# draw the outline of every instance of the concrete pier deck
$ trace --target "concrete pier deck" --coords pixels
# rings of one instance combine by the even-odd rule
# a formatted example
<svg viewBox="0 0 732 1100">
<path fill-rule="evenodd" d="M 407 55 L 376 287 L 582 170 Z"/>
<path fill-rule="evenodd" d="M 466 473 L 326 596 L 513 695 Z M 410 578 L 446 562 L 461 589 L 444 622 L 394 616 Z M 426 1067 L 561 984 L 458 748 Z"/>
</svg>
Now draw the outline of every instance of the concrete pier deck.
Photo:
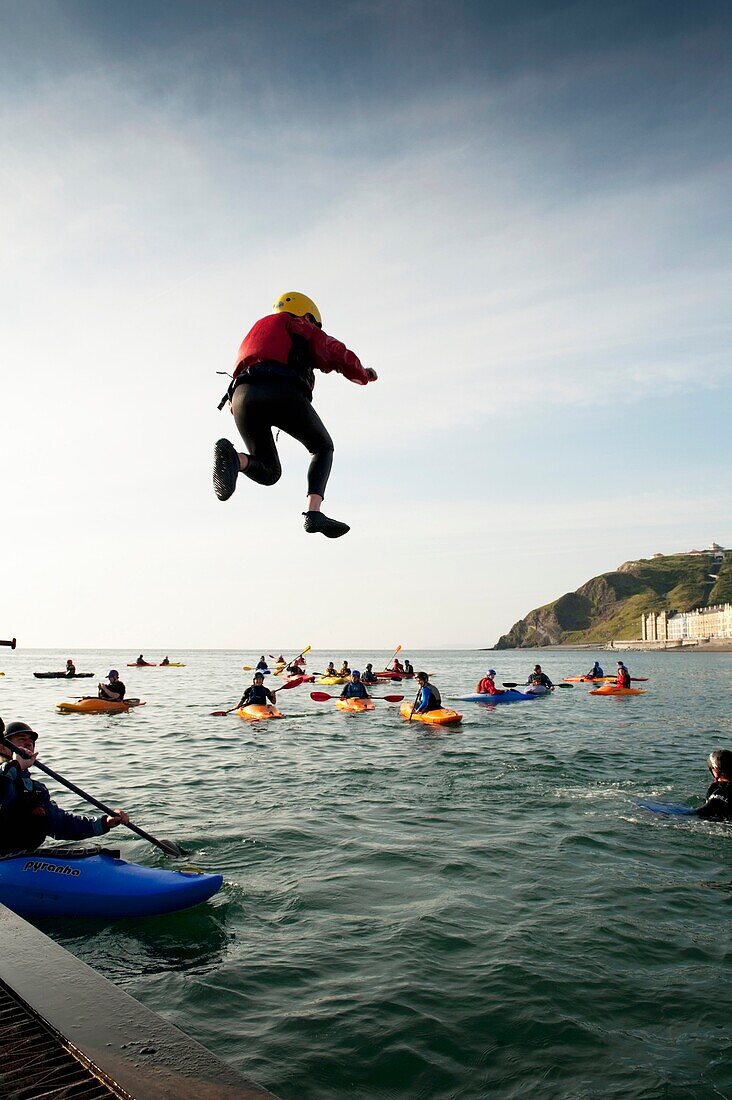
<svg viewBox="0 0 732 1100">
<path fill-rule="evenodd" d="M 179 1100 L 186 1096 L 196 1100 L 275 1100 L 274 1095 L 246 1080 L 231 1067 L 108 981 L 30 924 L 0 904 L 0 1095 L 4 1098 L 59 1100 L 74 1096 L 75 1100 Z"/>
</svg>

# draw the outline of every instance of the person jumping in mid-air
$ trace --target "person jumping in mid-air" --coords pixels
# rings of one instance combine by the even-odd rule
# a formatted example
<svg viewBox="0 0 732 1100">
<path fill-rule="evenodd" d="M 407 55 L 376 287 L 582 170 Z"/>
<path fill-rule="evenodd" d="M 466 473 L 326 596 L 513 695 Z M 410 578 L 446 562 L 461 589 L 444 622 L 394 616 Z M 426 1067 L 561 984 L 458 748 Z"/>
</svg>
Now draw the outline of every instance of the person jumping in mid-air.
<svg viewBox="0 0 732 1100">
<path fill-rule="evenodd" d="M 308 477 L 308 495 L 304 526 L 307 533 L 321 533 L 330 538 L 338 538 L 350 530 L 348 525 L 325 516 L 320 510 L 332 464 L 333 441 L 312 405 L 315 369 L 328 373 L 336 371 L 355 383 L 364 385 L 377 379 L 376 371 L 362 366 L 357 356 L 341 343 L 323 331 L 320 312 L 312 300 L 300 292 L 287 292 L 275 301 L 271 314 L 257 321 L 240 346 L 231 384 L 219 407 L 228 401 L 247 452 L 237 452 L 229 439 L 220 439 L 215 446 L 213 481 L 215 493 L 222 502 L 229 499 L 235 490 L 239 472 L 261 485 L 274 485 L 281 477 L 281 466 L 272 433 L 273 426 L 280 429 L 306 446 L 311 455 Z"/>
</svg>

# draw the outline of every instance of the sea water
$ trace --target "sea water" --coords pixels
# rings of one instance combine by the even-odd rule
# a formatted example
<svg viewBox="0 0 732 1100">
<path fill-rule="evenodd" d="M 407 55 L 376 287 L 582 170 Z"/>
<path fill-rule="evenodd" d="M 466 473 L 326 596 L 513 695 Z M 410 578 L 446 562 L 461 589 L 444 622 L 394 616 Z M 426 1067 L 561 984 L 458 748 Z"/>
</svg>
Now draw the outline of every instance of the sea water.
<svg viewBox="0 0 732 1100">
<path fill-rule="evenodd" d="M 22 717 L 40 730 L 39 753 L 45 762 L 109 804 L 124 806 L 141 826 L 190 850 L 190 864 L 225 875 L 224 889 L 210 903 L 187 912 L 135 922 L 44 921 L 41 926 L 68 949 L 239 1069 L 286 1100 L 299 1098 L 650 1097 L 723 1097 L 732 1095 L 730 920 L 732 829 L 691 818 L 657 816 L 637 807 L 642 798 L 698 805 L 708 784 L 705 757 L 714 747 L 732 747 L 732 654 L 626 654 L 632 675 L 649 676 L 646 696 L 593 698 L 582 684 L 533 702 L 494 707 L 456 702 L 492 664 L 501 680 L 523 682 L 537 659 L 555 682 L 589 668 L 596 653 L 433 651 L 408 654 L 465 716 L 458 727 L 430 728 L 402 720 L 397 705 L 381 702 L 372 713 L 346 714 L 310 699 L 311 684 L 280 693 L 278 703 L 287 718 L 258 724 L 208 714 L 236 704 L 260 651 L 254 651 L 170 653 L 186 668 L 125 668 L 136 653 L 76 651 L 77 669 L 103 675 L 113 666 L 145 705 L 120 717 L 60 715 L 54 703 L 96 690 L 96 680 L 38 681 L 31 672 L 63 668 L 67 652 L 0 651 L 0 713 L 6 721 Z M 120 827 L 107 838 L 128 860 L 170 866 L 162 854 Z M 348 656 L 353 667 L 385 663 L 385 653 L 309 653 L 311 670 Z M 95 813 L 51 780 L 53 795 L 68 810 Z M 414 683 L 389 684 L 372 693 L 415 695 Z M 618 655 L 597 653 L 608 672 Z"/>
</svg>

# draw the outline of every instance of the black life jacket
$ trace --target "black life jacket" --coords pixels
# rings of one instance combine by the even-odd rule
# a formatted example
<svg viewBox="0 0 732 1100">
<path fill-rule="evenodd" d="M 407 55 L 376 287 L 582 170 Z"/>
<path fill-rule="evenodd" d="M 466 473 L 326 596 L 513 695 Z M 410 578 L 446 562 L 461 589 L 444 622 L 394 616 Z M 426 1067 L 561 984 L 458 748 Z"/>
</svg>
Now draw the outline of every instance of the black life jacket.
<svg viewBox="0 0 732 1100">
<path fill-rule="evenodd" d="M 17 851 L 36 850 L 48 836 L 47 819 L 43 805 L 44 800 L 41 792 L 34 788 L 28 791 L 20 778 L 14 781 L 16 797 L 10 806 L 0 809 L 0 854 L 6 854 Z"/>
</svg>

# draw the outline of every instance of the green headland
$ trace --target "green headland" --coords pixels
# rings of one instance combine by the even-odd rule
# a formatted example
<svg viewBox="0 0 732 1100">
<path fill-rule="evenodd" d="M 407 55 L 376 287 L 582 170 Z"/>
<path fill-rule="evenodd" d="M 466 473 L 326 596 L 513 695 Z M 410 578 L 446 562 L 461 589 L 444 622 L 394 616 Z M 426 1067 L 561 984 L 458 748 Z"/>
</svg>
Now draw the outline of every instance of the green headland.
<svg viewBox="0 0 732 1100">
<path fill-rule="evenodd" d="M 594 577 L 574 591 L 530 612 L 497 641 L 495 649 L 524 648 L 561 645 L 606 644 L 617 639 L 634 639 L 640 636 L 641 616 L 649 612 L 682 611 L 732 602 L 732 551 L 713 546 L 710 551 L 665 555 L 623 563 L 617 570 Z"/>
</svg>

